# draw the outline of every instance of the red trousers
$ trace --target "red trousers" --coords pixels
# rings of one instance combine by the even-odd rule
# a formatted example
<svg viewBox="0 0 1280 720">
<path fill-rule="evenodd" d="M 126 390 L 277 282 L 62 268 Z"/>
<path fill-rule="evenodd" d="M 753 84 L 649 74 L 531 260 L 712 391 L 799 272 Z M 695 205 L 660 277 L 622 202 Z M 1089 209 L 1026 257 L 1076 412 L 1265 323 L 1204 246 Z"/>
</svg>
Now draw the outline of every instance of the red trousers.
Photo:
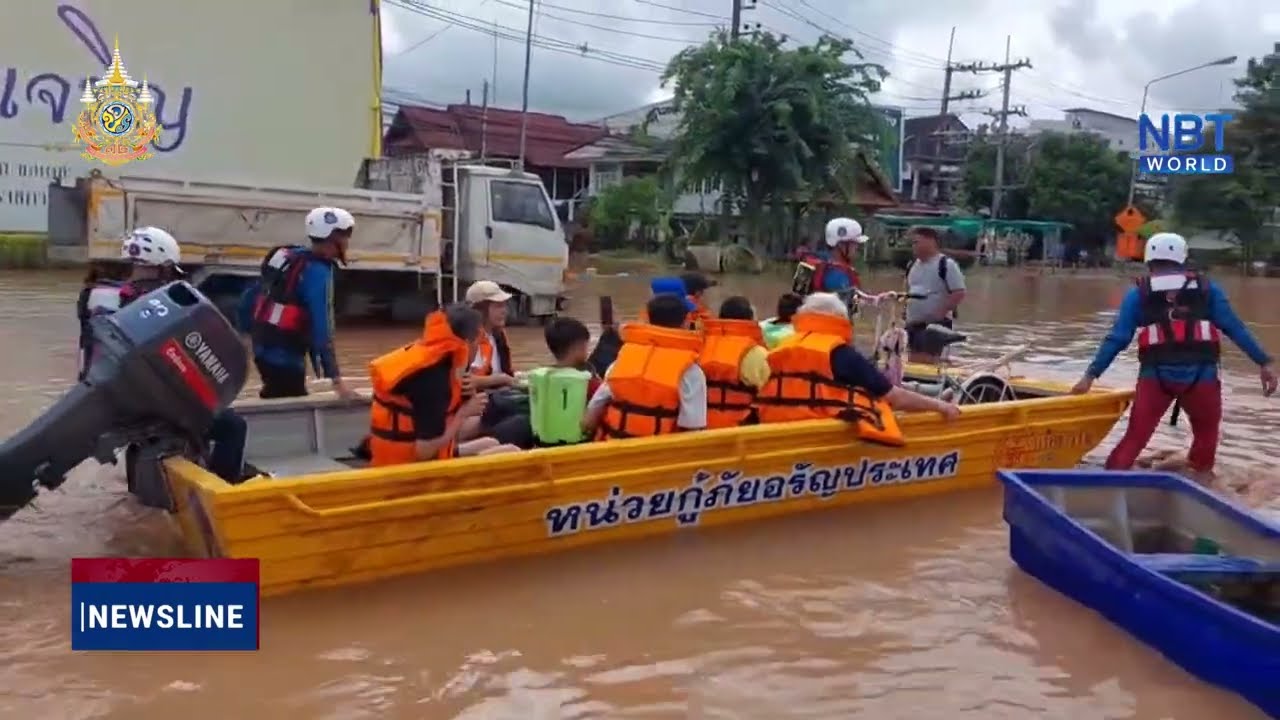
<svg viewBox="0 0 1280 720">
<path fill-rule="evenodd" d="M 1222 414 L 1221 384 L 1218 378 L 1189 384 L 1161 382 L 1154 378 L 1140 378 L 1137 382 L 1127 427 L 1123 436 L 1106 461 L 1106 469 L 1130 470 L 1175 399 L 1180 400 L 1183 413 L 1192 428 L 1193 441 L 1188 454 L 1188 465 L 1192 470 L 1207 471 L 1214 467 Z"/>
</svg>

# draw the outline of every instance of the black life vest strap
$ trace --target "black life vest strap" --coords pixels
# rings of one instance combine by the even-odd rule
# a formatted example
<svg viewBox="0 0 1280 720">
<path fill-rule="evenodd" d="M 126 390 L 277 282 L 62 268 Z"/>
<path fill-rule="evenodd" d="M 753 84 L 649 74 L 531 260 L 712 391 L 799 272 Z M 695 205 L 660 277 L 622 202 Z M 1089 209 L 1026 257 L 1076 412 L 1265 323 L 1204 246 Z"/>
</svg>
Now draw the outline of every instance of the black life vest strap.
<svg viewBox="0 0 1280 720">
<path fill-rule="evenodd" d="M 399 443 L 414 442 L 418 439 L 415 431 L 405 431 L 399 430 L 401 425 L 400 420 L 406 417 L 410 419 L 410 423 L 412 427 L 412 408 L 406 405 L 383 397 L 376 393 L 373 396 L 372 402 L 386 409 L 390 415 L 390 428 L 383 428 L 371 427 L 370 435 L 386 441 Z"/>
<path fill-rule="evenodd" d="M 607 411 L 601 422 L 601 428 L 608 437 L 621 439 L 635 437 L 637 436 L 624 430 L 627 424 L 627 420 L 630 415 L 636 415 L 644 417 L 651 417 L 659 420 L 664 419 L 678 420 L 678 410 L 671 410 L 664 408 L 658 408 L 617 400 L 611 398 L 608 403 L 609 408 L 616 409 L 619 413 L 619 427 L 615 427 L 607 421 L 608 415 Z M 657 434 L 662 434 L 660 423 L 654 423 L 657 427 Z"/>
<path fill-rule="evenodd" d="M 787 372 L 774 372 L 771 377 L 779 379 L 774 394 L 761 394 L 757 396 L 757 403 L 771 406 L 844 408 L 852 404 L 854 390 L 819 373 L 813 372 Z M 809 397 L 805 398 L 784 397 L 782 393 L 783 379 L 794 379 L 809 382 Z M 818 394 L 819 387 L 833 388 L 848 395 L 847 401 L 823 397 Z"/>
</svg>

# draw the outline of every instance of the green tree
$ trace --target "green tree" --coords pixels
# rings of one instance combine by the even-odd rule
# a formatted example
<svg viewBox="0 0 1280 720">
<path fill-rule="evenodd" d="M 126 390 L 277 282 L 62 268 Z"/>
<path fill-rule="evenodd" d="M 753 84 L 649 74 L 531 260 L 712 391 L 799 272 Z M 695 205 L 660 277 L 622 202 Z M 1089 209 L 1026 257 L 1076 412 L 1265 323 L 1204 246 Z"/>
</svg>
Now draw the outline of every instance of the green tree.
<svg viewBox="0 0 1280 720">
<path fill-rule="evenodd" d="M 1124 206 L 1130 174 L 1130 164 L 1123 154 L 1111 150 L 1105 140 L 1092 134 L 1076 133 L 1069 134 L 1047 133 L 1036 137 L 1027 174 L 1028 216 L 1033 219 L 1062 221 L 1073 224 L 1077 240 L 1096 245 L 1115 233 L 1114 218 L 1116 209 Z"/>
<path fill-rule="evenodd" d="M 1268 239 L 1264 233 L 1280 205 L 1280 64 L 1273 56 L 1269 62 L 1250 59 L 1244 77 L 1235 81 L 1237 91 L 1235 98 L 1243 110 L 1224 130 L 1224 152 L 1234 158 L 1234 173 L 1230 175 L 1196 175 L 1176 177 L 1170 185 L 1176 217 L 1181 224 L 1198 228 L 1233 231 L 1240 240 L 1246 262 L 1265 254 Z"/>
<path fill-rule="evenodd" d="M 873 147 L 879 139 L 885 121 L 869 102 L 888 73 L 879 65 L 864 62 L 850 41 L 823 36 L 812 46 L 785 48 L 783 39 L 767 32 L 734 39 L 722 30 L 702 45 L 685 49 L 670 60 L 662 83 L 674 85 L 674 106 L 681 119 L 672 140 L 672 175 L 686 186 L 706 180 L 719 180 L 727 201 L 739 206 L 754 236 L 760 230 L 770 203 L 777 215 L 783 202 L 808 199 L 835 189 L 852 191 L 848 160 L 857 146 Z"/>
<path fill-rule="evenodd" d="M 988 211 L 992 205 L 997 149 L 996 142 L 988 135 L 971 142 L 962 170 L 959 196 L 955 199 L 961 206 L 972 212 Z M 1027 216 L 1028 202 L 1025 184 L 1027 172 L 1029 145 L 1025 137 L 1011 136 L 1006 151 L 1004 181 L 1007 187 L 1002 202 L 1001 218 L 1023 218 Z"/>
<path fill-rule="evenodd" d="M 597 239 L 604 247 L 618 247 L 627 243 L 635 229 L 641 238 L 649 237 L 661 226 L 668 204 L 666 195 L 662 190 L 656 177 L 629 177 L 614 185 L 604 188 L 592 201 L 589 213 L 590 226 Z"/>
</svg>

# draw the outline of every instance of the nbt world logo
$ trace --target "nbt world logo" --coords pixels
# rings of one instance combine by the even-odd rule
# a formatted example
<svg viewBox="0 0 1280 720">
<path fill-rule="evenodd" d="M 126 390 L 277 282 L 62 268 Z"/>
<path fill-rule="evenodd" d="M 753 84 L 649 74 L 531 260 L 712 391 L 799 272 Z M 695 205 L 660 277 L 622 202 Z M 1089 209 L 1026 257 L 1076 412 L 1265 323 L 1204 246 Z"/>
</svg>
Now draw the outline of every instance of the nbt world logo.
<svg viewBox="0 0 1280 720">
<path fill-rule="evenodd" d="M 1140 116 L 1138 125 L 1139 137 L 1139 169 L 1141 173 L 1159 175 L 1212 174 L 1232 174 L 1234 168 L 1232 156 L 1224 154 L 1224 130 L 1233 117 L 1225 113 L 1214 113 L 1202 115 L 1180 113 L 1173 115 L 1161 115 L 1158 127 L 1146 113 Z M 1207 142 L 1206 126 L 1211 126 L 1215 154 L 1196 154 Z"/>
</svg>

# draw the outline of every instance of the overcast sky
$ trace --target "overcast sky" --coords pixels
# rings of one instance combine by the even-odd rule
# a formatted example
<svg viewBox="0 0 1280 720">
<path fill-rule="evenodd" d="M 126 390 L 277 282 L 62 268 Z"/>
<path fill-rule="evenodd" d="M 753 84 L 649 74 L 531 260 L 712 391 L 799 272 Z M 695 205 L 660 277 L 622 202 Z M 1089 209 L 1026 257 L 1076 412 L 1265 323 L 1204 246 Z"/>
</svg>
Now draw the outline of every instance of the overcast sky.
<svg viewBox="0 0 1280 720">
<path fill-rule="evenodd" d="M 1234 67 L 1212 67 L 1152 85 L 1148 112 L 1207 111 L 1231 104 L 1232 84 L 1248 57 L 1266 55 L 1280 38 L 1280 2 L 1270 0 L 868 0 L 758 0 L 742 19 L 807 44 L 824 32 L 852 38 L 868 59 L 882 64 L 892 73 L 877 102 L 904 107 L 910 115 L 937 113 L 950 28 L 956 26 L 954 60 L 1004 61 L 1005 35 L 1011 35 L 1013 59 L 1028 58 L 1034 67 L 1013 74 L 1011 103 L 1025 106 L 1032 117 L 1058 118 L 1064 108 L 1085 107 L 1137 117 L 1144 84 L 1153 78 L 1226 56 L 1240 56 Z M 727 21 L 731 0 L 546 0 L 539 3 L 531 68 L 530 109 L 563 114 L 574 120 L 593 120 L 669 96 L 658 87 L 659 70 L 672 55 Z M 462 102 L 469 87 L 477 105 L 484 79 L 495 81 L 498 106 L 519 108 L 528 2 L 511 0 L 384 0 L 384 84 L 390 97 L 441 104 Z M 952 91 L 973 89 L 990 93 L 985 98 L 955 104 L 969 122 L 983 122 L 982 110 L 1000 106 L 999 74 L 958 75 Z"/>
</svg>

